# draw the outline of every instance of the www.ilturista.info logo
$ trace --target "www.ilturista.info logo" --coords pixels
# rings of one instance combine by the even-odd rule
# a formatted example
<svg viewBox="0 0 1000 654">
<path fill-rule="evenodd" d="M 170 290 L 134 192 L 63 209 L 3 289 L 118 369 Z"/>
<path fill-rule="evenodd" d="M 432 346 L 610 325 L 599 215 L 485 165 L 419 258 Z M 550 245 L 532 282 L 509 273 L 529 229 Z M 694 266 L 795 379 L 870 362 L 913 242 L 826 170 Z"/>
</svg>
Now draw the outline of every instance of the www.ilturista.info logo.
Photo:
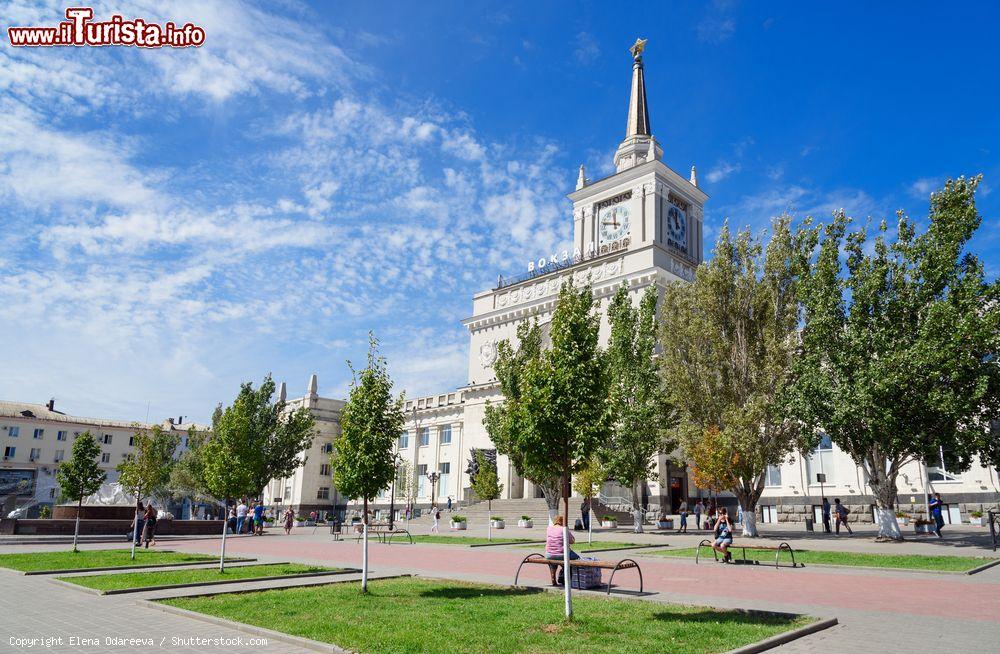
<svg viewBox="0 0 1000 654">
<path fill-rule="evenodd" d="M 102 22 L 92 22 L 93 9 L 88 7 L 70 7 L 65 10 L 66 20 L 53 27 L 7 27 L 10 45 L 23 47 L 78 46 L 104 46 L 113 45 L 151 48 L 170 47 L 197 47 L 203 44 L 206 37 L 204 29 L 189 22 L 179 27 L 172 21 L 162 25 L 139 18 L 127 20 L 120 15 L 112 15 L 110 20 Z"/>
</svg>

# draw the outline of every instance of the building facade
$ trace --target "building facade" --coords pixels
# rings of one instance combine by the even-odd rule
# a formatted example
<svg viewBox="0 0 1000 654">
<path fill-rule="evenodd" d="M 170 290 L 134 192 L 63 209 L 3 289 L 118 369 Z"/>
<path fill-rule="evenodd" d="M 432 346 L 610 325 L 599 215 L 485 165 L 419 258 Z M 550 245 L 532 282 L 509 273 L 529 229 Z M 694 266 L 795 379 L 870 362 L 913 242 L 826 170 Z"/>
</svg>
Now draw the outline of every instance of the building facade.
<svg viewBox="0 0 1000 654">
<path fill-rule="evenodd" d="M 636 304 L 648 287 L 660 289 L 672 282 L 692 280 L 703 253 L 703 208 L 709 196 L 699 187 L 694 166 L 685 177 L 664 163 L 664 150 L 651 131 L 642 54 L 644 41 L 632 47 L 631 91 L 629 95 L 625 134 L 614 155 L 614 174 L 590 181 L 581 165 L 575 190 L 567 195 L 573 206 L 566 230 L 572 229 L 572 247 L 531 259 L 519 275 L 498 278 L 496 286 L 473 295 L 472 315 L 462 322 L 469 332 L 468 382 L 464 387 L 405 401 L 406 427 L 395 449 L 414 474 L 417 507 L 471 499 L 468 466 L 476 449 L 495 450 L 483 423 L 486 403 L 502 401 L 493 368 L 499 341 L 516 342 L 516 327 L 525 320 L 537 320 L 544 328 L 551 319 L 560 287 L 567 282 L 579 286 L 591 282 L 601 315 L 600 345 L 606 345 L 609 334 L 607 308 L 613 294 L 624 284 Z M 816 450 L 769 469 L 760 511 L 762 522 L 802 521 L 820 505 L 823 496 L 840 497 L 860 520 L 872 521 L 873 500 L 861 469 L 826 439 Z M 302 511 L 344 509 L 353 504 L 351 498 L 338 497 L 329 474 L 329 457 L 344 401 L 318 398 L 314 375 L 306 397 L 292 401 L 291 406 L 309 406 L 316 414 L 319 434 L 303 466 L 292 479 L 273 481 L 266 497 L 278 504 L 290 504 Z M 899 478 L 900 509 L 918 516 L 923 507 L 924 492 L 941 492 L 948 504 L 948 520 L 968 519 L 968 512 L 997 502 L 998 472 L 975 463 L 970 471 L 958 475 L 932 463 L 906 465 Z M 643 490 L 645 505 L 675 513 L 683 499 L 710 495 L 694 485 L 685 466 L 676 464 L 677 453 L 657 457 L 657 480 L 648 482 Z M 497 465 L 504 498 L 540 497 L 540 491 L 519 475 L 504 455 L 498 455 Z M 630 498 L 632 490 L 607 484 L 605 495 Z M 374 503 L 376 512 L 390 507 L 389 488 Z M 406 500 L 397 484 L 395 505 L 398 510 Z M 717 499 L 735 509 L 736 499 L 725 494 Z M 820 484 L 816 473 L 824 474 L 826 481 Z"/>
<path fill-rule="evenodd" d="M 107 473 L 107 483 L 115 483 L 119 475 L 116 467 L 132 454 L 134 437 L 137 431 L 150 431 L 154 425 L 136 422 L 127 422 L 69 415 L 56 409 L 54 399 L 45 404 L 0 401 L 0 445 L 3 455 L 0 465 L 0 499 L 3 517 L 16 509 L 24 509 L 22 517 L 35 517 L 43 507 L 61 502 L 56 472 L 61 462 L 70 458 L 74 440 L 84 432 L 90 432 L 101 447 L 100 467 Z M 178 455 L 187 447 L 187 435 L 190 428 L 204 429 L 203 426 L 183 422 L 183 418 L 168 418 L 159 425 L 162 429 L 179 433 L 180 439 Z"/>
</svg>

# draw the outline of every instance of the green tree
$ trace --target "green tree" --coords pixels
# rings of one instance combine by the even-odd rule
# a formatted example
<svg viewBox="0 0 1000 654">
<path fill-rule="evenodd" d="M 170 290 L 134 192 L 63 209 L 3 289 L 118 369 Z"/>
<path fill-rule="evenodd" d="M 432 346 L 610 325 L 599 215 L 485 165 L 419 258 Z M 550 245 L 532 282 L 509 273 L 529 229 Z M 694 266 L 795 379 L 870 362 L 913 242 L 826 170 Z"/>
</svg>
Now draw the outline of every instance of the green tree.
<svg viewBox="0 0 1000 654">
<path fill-rule="evenodd" d="M 627 286 L 622 284 L 609 305 L 608 314 L 611 331 L 606 355 L 609 379 L 609 393 L 608 406 L 612 428 L 610 438 L 600 451 L 603 467 L 608 476 L 631 488 L 635 534 L 643 532 L 643 508 L 641 504 L 640 485 L 651 479 L 656 479 L 656 454 L 675 448 L 667 434 L 674 423 L 672 407 L 664 390 L 654 357 L 656 346 L 656 316 L 657 294 L 655 286 L 650 286 L 641 298 L 638 309 L 633 306 Z"/>
<path fill-rule="evenodd" d="M 800 424 L 786 416 L 785 393 L 790 384 L 798 315 L 798 280 L 807 265 L 809 253 L 815 241 L 815 231 L 807 227 L 792 231 L 788 216 L 773 220 L 772 236 L 765 250 L 747 229 L 732 238 L 727 224 L 721 230 L 712 259 L 698 267 L 693 284 L 676 283 L 667 288 L 661 308 L 661 370 L 671 401 L 678 411 L 677 435 L 687 458 L 703 443 L 708 428 L 718 428 L 718 436 L 712 440 L 725 461 L 732 461 L 731 487 L 744 511 L 743 535 L 757 537 L 755 509 L 764 487 L 767 466 L 778 464 L 800 444 Z"/>
<path fill-rule="evenodd" d="M 371 335 L 366 369 L 355 371 L 351 364 L 352 380 L 348 400 L 341 413 L 341 432 L 334 442 L 334 454 L 331 459 L 334 484 L 346 498 L 363 498 L 363 542 L 362 592 L 367 592 L 368 562 L 368 503 L 390 485 L 395 473 L 393 446 L 402 433 L 404 423 L 403 396 L 392 397 L 392 385 L 384 358 L 378 354 L 378 341 Z"/>
<path fill-rule="evenodd" d="M 106 478 L 106 473 L 100 469 L 98 462 L 102 450 L 90 432 L 86 431 L 77 437 L 73 444 L 70 459 L 59 466 L 56 474 L 62 499 L 78 502 L 78 508 L 74 527 L 73 552 L 77 551 L 80 516 L 83 498 L 98 491 Z"/>
<path fill-rule="evenodd" d="M 523 412 L 523 424 L 516 433 L 522 463 L 528 469 L 538 471 L 543 479 L 559 478 L 563 496 L 564 528 L 565 609 L 567 618 L 572 619 L 569 565 L 569 501 L 571 476 L 584 467 L 601 444 L 607 440 L 610 431 L 606 403 L 608 395 L 606 371 L 598 344 L 600 317 L 594 310 L 594 297 L 589 283 L 578 289 L 567 283 L 562 286 L 552 318 L 550 331 L 551 348 L 542 351 L 540 356 L 528 359 L 519 380 L 520 391 L 519 410 Z"/>
<path fill-rule="evenodd" d="M 205 453 L 204 449 L 211 435 L 211 431 L 199 431 L 192 428 L 188 433 L 188 447 L 178 458 L 172 467 L 169 482 L 169 487 L 173 496 L 178 499 L 187 498 L 197 502 L 215 501 L 218 499 L 209 492 L 205 474 Z"/>
<path fill-rule="evenodd" d="M 488 460 L 482 450 L 475 450 L 475 456 L 477 464 L 477 472 L 471 483 L 472 490 L 479 499 L 488 501 L 488 512 L 492 511 L 492 501 L 499 498 L 503 487 L 499 480 L 495 463 Z M 492 520 L 488 520 L 488 540 L 492 541 Z"/>
<path fill-rule="evenodd" d="M 848 234 L 849 219 L 840 211 L 825 229 L 818 253 L 803 286 L 802 301 L 805 312 L 792 406 L 797 416 L 812 429 L 824 432 L 861 467 L 874 497 L 879 519 L 879 538 L 893 540 L 902 538 L 895 516 L 897 472 L 909 461 L 930 459 L 943 447 L 964 467 L 984 442 L 991 420 L 997 419 L 998 366 L 996 360 L 1000 336 L 1000 286 L 986 282 L 982 262 L 965 249 L 982 222 L 974 201 L 980 177 L 950 181 L 930 198 L 929 227 L 920 235 L 914 222 L 899 212 L 894 239 L 885 220 L 872 240 L 863 226 Z"/>
<path fill-rule="evenodd" d="M 137 429 L 133 437 L 133 453 L 116 467 L 120 474 L 118 482 L 128 493 L 134 495 L 139 502 L 147 497 L 164 494 L 167 489 L 174 458 L 180 439 L 178 435 L 165 431 L 158 425 L 154 425 L 149 430 Z M 135 558 L 135 541 L 139 539 L 138 526 L 140 515 L 137 507 L 131 558 Z"/>
<path fill-rule="evenodd" d="M 497 357 L 493 367 L 504 399 L 501 403 L 494 404 L 488 401 L 485 408 L 484 425 L 499 453 L 507 456 L 511 464 L 520 476 L 531 482 L 543 492 L 548 508 L 550 525 L 558 512 L 558 504 L 561 494 L 558 473 L 553 473 L 549 466 L 538 466 L 524 456 L 520 446 L 530 425 L 524 406 L 522 394 L 522 381 L 528 364 L 537 365 L 542 355 L 542 331 L 536 320 L 519 323 L 516 332 L 518 344 L 517 349 L 506 339 L 497 345 Z"/>
</svg>

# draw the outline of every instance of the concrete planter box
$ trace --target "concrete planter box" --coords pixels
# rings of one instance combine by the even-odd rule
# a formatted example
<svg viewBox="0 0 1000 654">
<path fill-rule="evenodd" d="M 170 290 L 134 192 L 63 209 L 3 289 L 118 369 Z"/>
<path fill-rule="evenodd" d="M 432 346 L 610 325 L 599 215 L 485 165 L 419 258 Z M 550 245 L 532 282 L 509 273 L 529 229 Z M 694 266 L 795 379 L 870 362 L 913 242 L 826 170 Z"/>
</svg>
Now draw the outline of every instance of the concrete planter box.
<svg viewBox="0 0 1000 654">
<path fill-rule="evenodd" d="M 616 529 L 618 525 L 616 521 L 610 521 L 602 520 L 601 523 L 602 528 Z"/>
<path fill-rule="evenodd" d="M 531 520 L 519 520 L 518 523 L 518 527 L 525 528 L 532 528 L 533 526 L 533 521 Z"/>
<path fill-rule="evenodd" d="M 934 524 L 920 524 L 914 523 L 914 530 L 916 534 L 930 534 L 935 533 L 934 528 Z"/>
<path fill-rule="evenodd" d="M 658 529 L 665 530 L 674 530 L 674 523 L 673 519 L 666 519 L 664 520 L 658 520 L 656 524 Z"/>
<path fill-rule="evenodd" d="M 505 529 L 505 520 L 491 520 L 491 525 L 493 529 Z"/>
<path fill-rule="evenodd" d="M 983 526 L 983 518 L 981 517 L 970 517 L 969 520 L 970 521 L 970 525 L 975 526 Z"/>
<path fill-rule="evenodd" d="M 467 521 L 455 522 L 457 521 L 453 521 L 449 524 L 452 530 L 467 530 Z"/>
</svg>

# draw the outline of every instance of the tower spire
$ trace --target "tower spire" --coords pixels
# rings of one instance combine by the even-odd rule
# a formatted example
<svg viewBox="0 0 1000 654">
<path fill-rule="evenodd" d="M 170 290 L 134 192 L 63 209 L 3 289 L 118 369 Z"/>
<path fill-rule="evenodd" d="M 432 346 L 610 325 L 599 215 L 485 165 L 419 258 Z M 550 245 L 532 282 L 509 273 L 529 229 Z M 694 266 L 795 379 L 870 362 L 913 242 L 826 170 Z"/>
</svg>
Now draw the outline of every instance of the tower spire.
<svg viewBox="0 0 1000 654">
<path fill-rule="evenodd" d="M 642 56 L 647 40 L 638 38 L 635 43 L 629 50 L 633 57 L 633 67 L 632 82 L 628 114 L 626 138 L 637 136 L 647 136 L 651 135 L 650 128 Z"/>
<path fill-rule="evenodd" d="M 615 154 L 614 161 L 617 172 L 662 158 L 662 152 L 651 132 L 648 108 L 646 86 L 642 56 L 647 40 L 638 39 L 629 49 L 633 59 L 631 89 L 629 100 L 626 133 Z"/>
</svg>

